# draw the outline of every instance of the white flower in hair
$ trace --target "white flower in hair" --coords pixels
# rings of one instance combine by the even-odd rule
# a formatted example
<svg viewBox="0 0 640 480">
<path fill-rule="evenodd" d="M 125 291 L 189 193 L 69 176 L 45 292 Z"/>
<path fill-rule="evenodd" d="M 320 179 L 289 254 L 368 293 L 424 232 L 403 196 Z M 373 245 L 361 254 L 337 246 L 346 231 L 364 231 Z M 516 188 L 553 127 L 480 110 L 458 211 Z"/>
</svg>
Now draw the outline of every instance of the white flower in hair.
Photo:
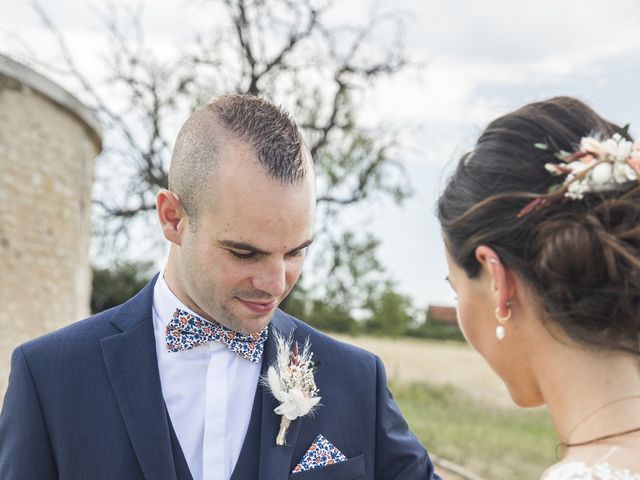
<svg viewBox="0 0 640 480">
<path fill-rule="evenodd" d="M 591 173 L 591 180 L 593 184 L 596 188 L 605 189 L 612 183 L 613 179 L 613 175 L 612 164 L 608 163 L 599 163 L 595 164 Z"/>
<path fill-rule="evenodd" d="M 589 187 L 586 183 L 577 181 L 570 184 L 566 193 L 565 192 L 565 196 L 572 199 L 579 199 L 583 198 L 584 194 L 588 191 Z"/>
<path fill-rule="evenodd" d="M 632 142 L 624 139 L 620 134 L 616 133 L 611 138 L 607 139 L 603 142 L 603 149 L 606 155 L 616 162 L 623 162 L 630 156 L 632 149 Z"/>
<path fill-rule="evenodd" d="M 581 174 L 593 166 L 597 162 L 594 158 L 590 156 L 586 157 L 585 156 L 583 161 L 574 161 L 565 166 L 570 169 L 571 173 L 574 177 Z"/>
<path fill-rule="evenodd" d="M 579 151 L 586 152 L 590 152 L 592 155 L 599 156 L 603 155 L 605 152 L 602 145 L 600 141 L 599 141 L 593 137 L 583 137 L 580 143 Z"/>
<path fill-rule="evenodd" d="M 632 142 L 619 133 L 615 133 L 611 138 L 599 139 L 595 137 L 583 137 L 580 143 L 579 150 L 573 153 L 561 151 L 556 155 L 564 162 L 560 164 L 549 163 L 544 166 L 549 172 L 555 175 L 566 175 L 563 184 L 566 190 L 565 196 L 574 199 L 582 199 L 585 193 L 600 192 L 614 190 L 620 186 L 629 182 L 638 180 L 638 174 L 640 170 L 640 142 Z M 549 149 L 547 144 L 535 144 L 538 148 Z M 623 131 L 626 135 L 626 127 Z"/>
<path fill-rule="evenodd" d="M 633 142 L 628 138 L 628 124 L 621 131 L 605 139 L 592 136 L 582 138 L 578 150 L 574 152 L 568 152 L 561 150 L 555 152 L 556 157 L 560 159 L 562 163 L 548 163 L 543 166 L 547 171 L 556 176 L 565 176 L 564 180 L 561 185 L 555 185 L 551 187 L 548 194 L 535 197 L 518 213 L 518 219 L 533 211 L 546 206 L 564 197 L 576 200 L 583 199 L 585 194 L 615 190 L 631 182 L 638 182 L 640 178 L 640 141 Z M 549 144 L 536 142 L 535 147 L 544 150 L 551 150 Z"/>
<path fill-rule="evenodd" d="M 630 164 L 618 162 L 613 167 L 613 172 L 614 178 L 617 183 L 622 184 L 627 182 L 634 181 L 638 179 L 638 173 Z"/>
</svg>

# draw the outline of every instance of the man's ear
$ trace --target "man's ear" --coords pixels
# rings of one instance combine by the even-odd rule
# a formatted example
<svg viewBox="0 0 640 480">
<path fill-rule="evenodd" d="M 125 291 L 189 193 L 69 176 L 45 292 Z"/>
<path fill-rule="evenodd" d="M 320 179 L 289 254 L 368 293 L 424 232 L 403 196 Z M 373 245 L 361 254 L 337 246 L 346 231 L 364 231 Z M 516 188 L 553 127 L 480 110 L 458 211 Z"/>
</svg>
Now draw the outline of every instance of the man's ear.
<svg viewBox="0 0 640 480">
<path fill-rule="evenodd" d="M 165 238 L 176 245 L 181 245 L 183 233 L 187 227 L 188 223 L 188 218 L 177 195 L 169 190 L 163 189 L 158 192 L 156 199 L 157 212 L 160 224 Z"/>
<path fill-rule="evenodd" d="M 512 272 L 506 268 L 495 251 L 489 247 L 483 245 L 476 248 L 475 254 L 476 258 L 484 270 L 489 274 L 493 291 L 496 301 L 496 306 L 499 310 L 501 316 L 507 316 L 511 304 L 516 295 L 517 291 L 516 279 Z"/>
</svg>

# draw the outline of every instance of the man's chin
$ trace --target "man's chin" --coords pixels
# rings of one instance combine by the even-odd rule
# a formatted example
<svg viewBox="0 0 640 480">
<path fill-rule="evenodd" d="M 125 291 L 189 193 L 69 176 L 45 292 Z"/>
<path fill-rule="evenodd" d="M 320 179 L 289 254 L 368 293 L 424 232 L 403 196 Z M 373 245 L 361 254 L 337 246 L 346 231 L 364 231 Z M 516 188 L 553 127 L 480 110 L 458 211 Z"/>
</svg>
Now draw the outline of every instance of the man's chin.
<svg viewBox="0 0 640 480">
<path fill-rule="evenodd" d="M 226 327 L 239 333 L 251 335 L 262 331 L 271 321 L 276 310 L 274 309 L 266 314 L 249 316 L 245 315 L 241 317 L 230 319 L 225 323 L 220 322 Z"/>
</svg>

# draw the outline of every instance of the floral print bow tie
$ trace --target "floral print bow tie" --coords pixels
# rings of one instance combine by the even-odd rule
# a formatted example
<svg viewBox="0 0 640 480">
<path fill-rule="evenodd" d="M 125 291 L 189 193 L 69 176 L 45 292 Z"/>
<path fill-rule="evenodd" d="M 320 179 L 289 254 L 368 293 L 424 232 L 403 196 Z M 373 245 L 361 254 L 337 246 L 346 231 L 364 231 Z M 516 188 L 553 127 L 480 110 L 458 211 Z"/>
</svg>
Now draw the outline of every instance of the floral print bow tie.
<svg viewBox="0 0 640 480">
<path fill-rule="evenodd" d="M 236 332 L 221 325 L 198 317 L 178 308 L 174 313 L 171 320 L 166 327 L 166 340 L 168 352 L 176 352 L 189 350 L 212 341 L 217 341 L 223 344 L 231 351 L 255 364 L 259 362 L 264 350 L 264 344 L 268 335 L 268 326 L 260 332 L 253 334 L 244 334 Z"/>
</svg>

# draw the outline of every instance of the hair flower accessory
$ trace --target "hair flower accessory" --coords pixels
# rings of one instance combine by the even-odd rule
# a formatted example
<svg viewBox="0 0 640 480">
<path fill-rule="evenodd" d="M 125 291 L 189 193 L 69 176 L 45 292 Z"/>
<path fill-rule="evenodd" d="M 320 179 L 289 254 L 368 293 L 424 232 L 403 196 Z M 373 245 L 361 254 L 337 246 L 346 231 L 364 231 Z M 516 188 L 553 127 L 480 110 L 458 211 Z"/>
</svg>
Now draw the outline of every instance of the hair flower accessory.
<svg viewBox="0 0 640 480">
<path fill-rule="evenodd" d="M 267 386 L 275 398 L 282 403 L 274 410 L 277 415 L 282 415 L 279 432 L 276 439 L 276 445 L 285 445 L 287 431 L 292 421 L 309 414 L 313 413 L 321 398 L 318 395 L 319 391 L 315 383 L 314 374 L 318 363 L 312 360 L 313 354 L 310 349 L 310 343 L 308 337 L 301 352 L 298 347 L 298 343 L 293 341 L 291 337 L 285 338 L 280 335 L 276 335 L 275 339 L 277 347 L 276 363 L 268 368 L 266 377 L 262 379 L 263 384 Z"/>
<path fill-rule="evenodd" d="M 565 177 L 561 184 L 552 186 L 548 194 L 536 197 L 518 213 L 519 218 L 537 209 L 545 206 L 564 197 L 576 200 L 582 199 L 586 193 L 604 192 L 614 190 L 623 185 L 640 179 L 640 141 L 632 142 L 628 134 L 628 124 L 619 132 L 608 138 L 590 136 L 582 138 L 577 151 L 569 152 L 557 149 L 555 155 L 562 163 L 545 163 L 545 169 L 553 175 Z M 536 143 L 534 147 L 544 150 L 552 149 L 547 143 Z"/>
</svg>

